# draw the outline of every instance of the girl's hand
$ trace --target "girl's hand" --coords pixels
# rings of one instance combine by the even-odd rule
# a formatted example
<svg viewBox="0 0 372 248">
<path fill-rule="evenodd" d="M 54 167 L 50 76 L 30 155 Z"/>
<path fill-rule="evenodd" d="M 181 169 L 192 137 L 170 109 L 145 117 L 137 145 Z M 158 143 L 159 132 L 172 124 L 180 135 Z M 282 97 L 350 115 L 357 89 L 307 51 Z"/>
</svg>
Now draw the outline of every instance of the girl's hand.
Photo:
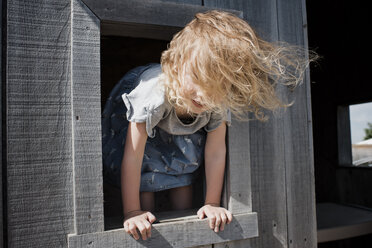
<svg viewBox="0 0 372 248">
<path fill-rule="evenodd" d="M 229 224 L 232 220 L 232 216 L 231 212 L 224 208 L 213 204 L 207 204 L 198 210 L 197 214 L 199 218 L 199 219 L 203 219 L 206 216 L 210 219 L 209 224 L 211 229 L 218 233 L 219 230 L 223 231 L 224 229 L 225 224 Z"/>
<path fill-rule="evenodd" d="M 146 211 L 136 210 L 137 211 L 132 211 L 128 213 L 125 217 L 124 222 L 124 230 L 129 234 L 136 240 L 138 240 L 139 236 L 137 230 L 137 228 L 140 232 L 143 240 L 147 240 L 146 239 L 151 237 L 151 225 L 156 219 L 154 215 L 150 212 Z"/>
</svg>

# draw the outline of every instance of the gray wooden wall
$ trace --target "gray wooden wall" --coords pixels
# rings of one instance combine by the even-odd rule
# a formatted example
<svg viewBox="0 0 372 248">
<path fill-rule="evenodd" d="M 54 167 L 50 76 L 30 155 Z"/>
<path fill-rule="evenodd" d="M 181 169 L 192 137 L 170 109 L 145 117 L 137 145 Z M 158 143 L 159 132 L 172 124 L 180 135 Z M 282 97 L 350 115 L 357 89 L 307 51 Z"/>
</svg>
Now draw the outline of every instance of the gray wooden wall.
<svg viewBox="0 0 372 248">
<path fill-rule="evenodd" d="M 7 55 L 6 96 L 5 103 L 7 114 L 6 124 L 7 130 L 6 144 L 7 158 L 7 223 L 8 247 L 67 247 L 67 233 L 74 233 L 72 139 L 71 92 L 71 45 L 70 41 L 71 21 L 70 23 L 71 10 L 70 1 L 64 0 L 30 1 L 8 0 L 7 5 Z"/>
<path fill-rule="evenodd" d="M 2 144 L 3 136 L 2 130 L 3 132 L 3 119 L 2 115 L 3 103 L 2 105 L 3 99 L 3 93 L 2 89 L 3 83 L 3 75 L 4 75 L 3 71 L 4 67 L 3 60 L 3 49 L 2 51 L 3 45 L 3 20 L 2 15 L 3 17 L 3 11 L 4 7 L 3 6 L 4 2 L 2 0 L 0 3 L 0 58 L 0 78 L 1 82 L 0 87 L 0 113 L 1 111 L 0 120 L 0 130 L 1 128 L 0 135 L 0 156 L 1 154 L 0 161 L 0 195 L 1 193 L 0 200 L 0 247 L 2 247 L 3 242 L 4 244 L 3 235 L 4 230 L 3 227 L 3 194 L 3 168 L 5 168 L 5 165 L 3 163 L 3 148 Z"/>
<path fill-rule="evenodd" d="M 295 104 L 284 113 L 272 118 L 267 123 L 250 122 L 248 126 L 250 131 L 250 146 L 252 185 L 252 197 L 253 211 L 258 213 L 259 229 L 259 237 L 244 241 L 236 241 L 228 247 L 259 247 L 263 248 L 270 247 L 316 247 L 316 228 L 313 160 L 309 76 L 307 75 L 304 84 L 293 93 L 289 93 L 287 89 L 280 89 L 281 95 L 286 99 L 295 99 Z M 264 38 L 270 40 L 282 40 L 295 44 L 307 46 L 306 19 L 305 1 L 300 0 L 226 1 L 212 1 L 206 0 L 204 5 L 243 10 L 244 17 L 258 32 Z M 214 247 L 224 247 L 222 243 Z"/>
<path fill-rule="evenodd" d="M 72 124 L 76 119 L 73 115 L 71 75 L 71 2 L 66 0 L 34 1 L 7 0 L 7 52 L 6 103 L 7 117 L 6 121 L 7 131 L 6 143 L 7 171 L 7 230 L 9 247 L 67 247 L 67 235 L 75 232 L 78 225 L 75 221 L 74 198 L 74 149 Z M 244 124 L 249 131 L 251 163 L 253 211 L 258 213 L 259 229 L 259 238 L 237 241 L 226 244 L 218 244 L 213 247 L 253 247 L 257 248 L 278 247 L 316 247 L 316 238 L 312 150 L 311 117 L 309 94 L 309 81 L 306 77 L 306 82 L 293 93 L 288 93 L 285 88 L 280 90 L 283 98 L 296 99 L 295 105 L 282 115 L 277 116 L 266 123 L 252 122 Z M 259 1 L 247 0 L 215 1 L 205 0 L 192 2 L 193 4 L 240 10 L 244 12 L 244 18 L 265 38 L 271 40 L 284 40 L 306 46 L 306 16 L 304 0 L 265 0 Z M 96 199 L 91 198 L 92 205 Z"/>
</svg>

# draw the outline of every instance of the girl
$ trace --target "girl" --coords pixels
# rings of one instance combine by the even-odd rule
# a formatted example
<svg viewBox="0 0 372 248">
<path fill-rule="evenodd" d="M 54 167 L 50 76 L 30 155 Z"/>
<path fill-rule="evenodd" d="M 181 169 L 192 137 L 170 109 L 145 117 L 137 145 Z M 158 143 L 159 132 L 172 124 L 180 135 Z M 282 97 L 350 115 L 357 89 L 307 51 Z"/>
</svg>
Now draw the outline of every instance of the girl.
<svg viewBox="0 0 372 248">
<path fill-rule="evenodd" d="M 231 124 L 231 112 L 240 119 L 247 112 L 253 112 L 258 119 L 264 120 L 263 109 L 273 110 L 286 105 L 275 94 L 275 82 L 280 81 L 290 85 L 298 84 L 307 65 L 303 50 L 281 45 L 274 45 L 258 38 L 250 26 L 243 20 L 229 13 L 217 10 L 199 14 L 182 30 L 174 36 L 167 50 L 162 53 L 161 64 L 150 64 L 136 68 L 127 73 L 111 92 L 103 113 L 103 151 L 105 179 L 121 188 L 122 192 L 125 231 L 133 236 L 136 240 L 140 238 L 138 231 L 144 240 L 151 236 L 151 225 L 155 220 L 155 216 L 151 213 L 154 209 L 154 192 L 169 189 L 171 204 L 174 209 L 186 209 L 192 207 L 192 186 L 200 165 L 204 162 L 206 179 L 206 195 L 204 205 L 197 213 L 200 219 L 208 216 L 210 228 L 217 232 L 224 229 L 224 225 L 232 221 L 232 214 L 220 205 L 220 200 L 225 166 L 226 146 L 225 141 L 226 127 Z"/>
</svg>

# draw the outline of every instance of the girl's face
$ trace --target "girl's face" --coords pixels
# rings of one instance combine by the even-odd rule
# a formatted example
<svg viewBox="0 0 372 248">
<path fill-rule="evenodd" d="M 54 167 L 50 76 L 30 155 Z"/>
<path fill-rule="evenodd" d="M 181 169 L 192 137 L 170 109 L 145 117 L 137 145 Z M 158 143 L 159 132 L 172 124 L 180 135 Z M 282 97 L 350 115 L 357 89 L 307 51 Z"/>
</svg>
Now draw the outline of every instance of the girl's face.
<svg viewBox="0 0 372 248">
<path fill-rule="evenodd" d="M 196 114 L 199 114 L 207 110 L 208 110 L 204 104 L 203 105 L 203 100 L 204 100 L 206 96 L 205 96 L 200 88 L 200 86 L 193 82 L 193 81 L 187 69 L 186 68 L 183 78 L 184 78 L 183 87 L 182 92 L 183 90 L 183 94 L 187 101 L 186 105 L 187 104 L 192 112 Z"/>
</svg>

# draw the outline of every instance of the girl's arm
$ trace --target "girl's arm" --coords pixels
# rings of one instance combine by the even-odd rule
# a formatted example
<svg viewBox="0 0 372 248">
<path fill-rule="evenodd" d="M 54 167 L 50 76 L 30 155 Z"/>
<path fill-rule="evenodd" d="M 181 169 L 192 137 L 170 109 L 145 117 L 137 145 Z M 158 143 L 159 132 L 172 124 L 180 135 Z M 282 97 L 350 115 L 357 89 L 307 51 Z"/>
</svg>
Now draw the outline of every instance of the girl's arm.
<svg viewBox="0 0 372 248">
<path fill-rule="evenodd" d="M 219 207 L 223 183 L 224 174 L 226 157 L 226 145 L 225 141 L 226 133 L 226 123 L 222 122 L 218 128 L 208 133 L 205 148 L 205 163 L 206 185 L 207 189 L 205 201 L 205 205 L 198 212 L 198 217 L 203 218 L 205 214 L 210 220 L 210 226 L 214 231 L 218 232 L 219 228 L 223 231 L 225 223 L 230 223 L 232 219 L 232 215 L 228 210 Z"/>
<path fill-rule="evenodd" d="M 121 179 L 122 195 L 124 216 L 129 212 L 141 209 L 140 204 L 139 192 L 141 172 L 141 166 L 144 154 L 144 150 L 147 138 L 145 123 L 136 123 L 130 122 L 128 126 L 127 134 L 122 163 L 121 175 Z"/>
<path fill-rule="evenodd" d="M 220 205 L 220 201 L 223 183 L 224 172 L 225 168 L 226 154 L 226 146 L 225 142 L 226 132 L 226 125 L 224 121 L 218 128 L 208 133 L 205 146 L 205 163 L 206 185 L 207 189 L 205 201 L 205 204 L 212 203 Z"/>
<path fill-rule="evenodd" d="M 121 182 L 124 218 L 125 219 L 124 226 L 125 231 L 133 235 L 135 239 L 139 238 L 136 228 L 138 228 L 144 240 L 151 235 L 151 223 L 155 221 L 155 217 L 149 212 L 142 212 L 141 210 L 139 194 L 141 173 L 141 168 L 147 136 L 145 123 L 138 123 L 130 122 L 128 126 L 127 134 L 122 163 L 121 168 Z"/>
</svg>

